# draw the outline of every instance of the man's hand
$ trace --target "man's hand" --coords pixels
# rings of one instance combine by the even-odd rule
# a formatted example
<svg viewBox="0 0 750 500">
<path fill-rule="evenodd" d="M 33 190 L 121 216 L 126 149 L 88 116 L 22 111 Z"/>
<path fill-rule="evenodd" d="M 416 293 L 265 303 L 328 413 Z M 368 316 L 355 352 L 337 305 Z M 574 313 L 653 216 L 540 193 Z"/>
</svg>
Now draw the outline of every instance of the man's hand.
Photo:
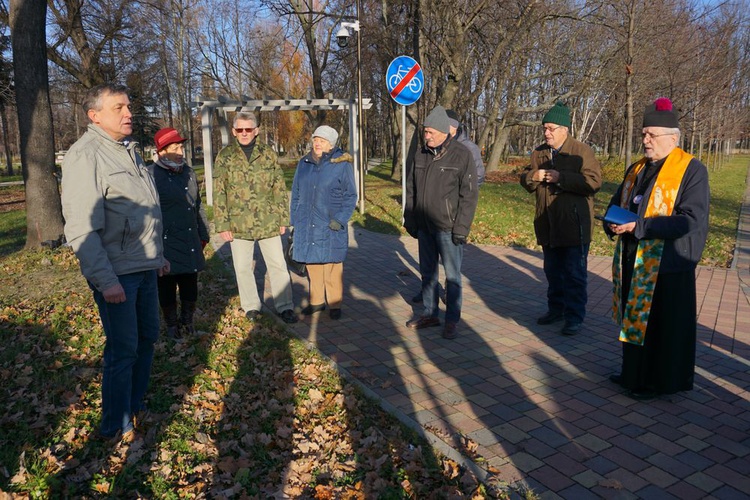
<svg viewBox="0 0 750 500">
<path fill-rule="evenodd" d="M 232 231 L 224 231 L 219 233 L 220 237 L 226 242 L 232 242 L 234 238 L 233 239 L 233 235 Z"/>
<path fill-rule="evenodd" d="M 454 233 L 453 235 L 452 233 L 452 241 L 454 245 L 463 245 L 467 242 L 467 237 L 463 235 L 459 235 Z"/>
<path fill-rule="evenodd" d="M 169 274 L 169 273 L 171 269 L 171 265 L 169 261 L 165 259 L 164 258 L 164 263 L 162 267 L 157 270 L 157 273 L 159 277 Z"/>
<path fill-rule="evenodd" d="M 121 303 L 126 301 L 126 296 L 123 288 L 119 283 L 101 292 L 103 296 L 107 303 Z"/>
<path fill-rule="evenodd" d="M 542 182 L 546 182 L 552 184 L 554 184 L 558 182 L 560 178 L 560 174 L 559 171 L 552 169 L 538 169 L 532 177 L 532 181 Z"/>
<path fill-rule="evenodd" d="M 287 229 L 286 226 L 280 226 L 279 234 L 281 235 L 285 234 Z"/>
<path fill-rule="evenodd" d="M 408 234 L 415 239 L 418 238 L 418 230 L 415 228 L 411 226 L 404 226 Z"/>
<path fill-rule="evenodd" d="M 625 224 L 620 225 L 612 224 L 609 225 L 609 229 L 615 234 L 633 233 L 636 226 L 636 222 L 630 222 Z"/>
</svg>

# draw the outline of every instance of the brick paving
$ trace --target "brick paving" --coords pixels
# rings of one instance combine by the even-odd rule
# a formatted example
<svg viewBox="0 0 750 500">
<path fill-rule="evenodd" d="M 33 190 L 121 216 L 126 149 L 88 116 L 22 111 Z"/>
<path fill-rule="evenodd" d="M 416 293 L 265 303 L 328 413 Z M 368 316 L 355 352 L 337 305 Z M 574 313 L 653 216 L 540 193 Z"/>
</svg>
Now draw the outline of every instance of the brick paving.
<svg viewBox="0 0 750 500">
<path fill-rule="evenodd" d="M 546 310 L 546 287 L 540 251 L 484 245 L 467 245 L 464 257 L 464 303 L 458 338 L 452 341 L 441 339 L 441 327 L 412 331 L 404 323 L 422 308 L 409 302 L 419 287 L 416 240 L 351 228 L 350 250 L 345 265 L 345 295 L 342 320 L 332 321 L 326 311 L 304 319 L 289 329 L 325 355 L 403 421 L 420 430 L 442 451 L 458 447 L 462 435 L 476 443 L 483 465 L 506 482 L 522 481 L 543 498 L 619 498 L 736 499 L 750 497 L 750 305 L 748 291 L 750 223 L 747 210 L 743 211 L 736 265 L 730 269 L 700 267 L 697 272 L 699 322 L 695 389 L 645 402 L 631 400 L 607 376 L 619 371 L 621 350 L 616 327 L 610 319 L 611 287 L 611 258 L 591 257 L 589 264 L 589 306 L 583 330 L 573 338 L 559 335 L 560 324 L 539 327 L 534 320 Z M 295 299 L 300 308 L 307 304 L 307 280 L 293 275 Z M 214 246 L 226 254 L 229 248 L 214 240 Z"/>
</svg>

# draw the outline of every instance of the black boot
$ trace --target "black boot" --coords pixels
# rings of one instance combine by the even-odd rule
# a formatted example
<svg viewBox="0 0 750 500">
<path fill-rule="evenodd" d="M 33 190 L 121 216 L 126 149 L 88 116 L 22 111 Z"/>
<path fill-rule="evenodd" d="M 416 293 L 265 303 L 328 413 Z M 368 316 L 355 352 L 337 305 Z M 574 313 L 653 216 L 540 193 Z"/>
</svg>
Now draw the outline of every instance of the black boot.
<svg viewBox="0 0 750 500">
<path fill-rule="evenodd" d="M 172 304 L 170 305 L 162 305 L 162 311 L 164 319 L 166 326 L 166 333 L 167 337 L 174 339 L 179 338 L 179 324 L 177 312 L 177 304 Z"/>
<path fill-rule="evenodd" d="M 196 305 L 196 301 L 184 301 L 184 299 L 181 303 L 180 323 L 184 330 L 187 335 L 195 335 L 195 330 L 193 320 Z"/>
</svg>

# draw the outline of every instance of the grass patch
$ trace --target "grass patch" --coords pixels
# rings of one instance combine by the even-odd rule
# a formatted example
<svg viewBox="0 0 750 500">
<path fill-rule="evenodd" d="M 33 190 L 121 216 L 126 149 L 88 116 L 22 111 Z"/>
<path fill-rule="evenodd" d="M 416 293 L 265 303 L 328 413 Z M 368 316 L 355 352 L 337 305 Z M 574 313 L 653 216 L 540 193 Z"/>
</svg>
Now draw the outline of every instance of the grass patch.
<svg viewBox="0 0 750 500">
<path fill-rule="evenodd" d="M 520 167 L 504 166 L 499 175 L 492 176 L 500 181 L 487 181 L 481 186 L 479 200 L 469 239 L 472 243 L 523 247 L 538 250 L 533 228 L 535 197 L 520 186 L 517 175 Z M 708 239 L 701 264 L 720 267 L 730 267 L 733 255 L 740 211 L 750 159 L 750 155 L 734 155 L 719 169 L 709 169 L 711 193 L 711 207 Z M 355 212 L 352 220 L 366 229 L 387 234 L 406 234 L 401 224 L 401 183 L 389 179 L 390 165 L 385 163 L 371 169 L 366 178 L 365 215 Z M 603 213 L 621 181 L 624 173 L 624 163 L 608 162 L 603 165 L 603 185 L 595 200 L 595 213 Z M 592 236 L 591 255 L 613 255 L 614 245 L 600 228 L 596 227 Z"/>
<path fill-rule="evenodd" d="M 25 213 L 24 186 L 0 186 L 0 256 L 7 255 L 19 250 L 24 247 L 26 236 L 26 215 Z"/>
</svg>

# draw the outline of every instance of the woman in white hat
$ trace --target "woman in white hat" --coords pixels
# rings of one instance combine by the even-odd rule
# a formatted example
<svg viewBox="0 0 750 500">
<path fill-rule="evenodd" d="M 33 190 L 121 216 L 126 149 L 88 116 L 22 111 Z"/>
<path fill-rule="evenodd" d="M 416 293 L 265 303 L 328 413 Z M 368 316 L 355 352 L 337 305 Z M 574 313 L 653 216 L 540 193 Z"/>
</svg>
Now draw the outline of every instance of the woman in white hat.
<svg viewBox="0 0 750 500">
<path fill-rule="evenodd" d="M 293 183 L 291 202 L 291 224 L 294 228 L 293 260 L 305 263 L 310 283 L 309 305 L 302 310 L 303 314 L 308 315 L 325 309 L 327 303 L 331 319 L 338 320 L 341 316 L 341 307 L 343 296 L 343 264 L 348 246 L 348 222 L 356 206 L 357 195 L 351 156 L 336 146 L 338 134 L 331 126 L 322 125 L 316 129 L 312 136 L 312 150 L 298 162 Z"/>
</svg>

